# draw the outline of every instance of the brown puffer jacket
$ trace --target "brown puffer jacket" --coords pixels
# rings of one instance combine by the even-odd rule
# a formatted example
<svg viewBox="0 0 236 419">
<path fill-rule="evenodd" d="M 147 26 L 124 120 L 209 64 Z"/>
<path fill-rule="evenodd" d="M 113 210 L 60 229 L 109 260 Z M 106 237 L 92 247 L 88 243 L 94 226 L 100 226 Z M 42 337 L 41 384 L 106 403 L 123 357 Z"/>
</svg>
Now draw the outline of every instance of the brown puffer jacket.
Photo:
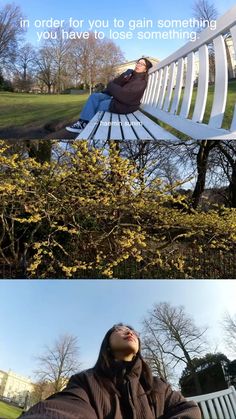
<svg viewBox="0 0 236 419">
<path fill-rule="evenodd" d="M 131 113 L 139 109 L 140 102 L 144 92 L 147 85 L 147 78 L 146 73 L 137 73 L 131 70 L 128 70 L 112 81 L 108 83 L 107 87 L 104 92 L 112 96 L 113 97 L 110 106 L 109 111 L 115 113 L 122 114 L 126 114 Z"/>
<path fill-rule="evenodd" d="M 56 394 L 32 407 L 29 411 L 22 415 L 21 418 L 32 419 L 42 419 L 46 418 L 51 419 L 201 419 L 200 411 L 195 402 L 186 400 L 179 392 L 172 390 L 170 386 L 163 380 L 158 378 L 154 378 L 153 386 L 155 397 L 155 404 L 151 405 L 147 396 L 144 391 L 139 379 L 141 372 L 142 364 L 139 358 L 125 376 L 125 380 L 123 388 L 118 387 L 119 391 L 108 392 L 100 383 L 94 369 L 90 369 L 75 375 L 71 377 L 67 386 L 62 392 Z"/>
</svg>

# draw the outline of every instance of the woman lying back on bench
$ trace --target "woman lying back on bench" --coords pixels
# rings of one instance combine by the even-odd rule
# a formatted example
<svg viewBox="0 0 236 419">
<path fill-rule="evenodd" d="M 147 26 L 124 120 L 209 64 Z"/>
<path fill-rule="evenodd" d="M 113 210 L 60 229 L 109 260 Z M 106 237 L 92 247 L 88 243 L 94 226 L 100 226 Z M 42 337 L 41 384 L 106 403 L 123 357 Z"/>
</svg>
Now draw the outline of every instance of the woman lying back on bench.
<svg viewBox="0 0 236 419">
<path fill-rule="evenodd" d="M 148 70 L 152 67 L 152 63 L 146 58 L 140 58 L 137 62 L 134 70 L 129 69 L 116 78 L 112 81 L 108 83 L 107 88 L 101 93 L 94 93 L 90 95 L 80 114 L 80 118 L 74 125 L 65 128 L 71 132 L 79 133 L 84 129 L 87 124 L 98 111 L 107 111 L 120 114 L 127 114 L 138 110 L 143 94 L 147 85 L 148 74 Z"/>
<path fill-rule="evenodd" d="M 172 390 L 171 386 L 164 380 L 153 376 L 151 370 L 144 360 L 141 354 L 141 343 L 138 334 L 132 327 L 122 324 L 115 324 L 106 334 L 103 340 L 97 362 L 94 367 L 76 374 L 72 376 L 64 390 L 53 395 L 35 405 L 20 417 L 26 419 L 128 419 L 201 419 L 201 414 L 196 402 L 188 401 L 177 391 Z"/>
</svg>

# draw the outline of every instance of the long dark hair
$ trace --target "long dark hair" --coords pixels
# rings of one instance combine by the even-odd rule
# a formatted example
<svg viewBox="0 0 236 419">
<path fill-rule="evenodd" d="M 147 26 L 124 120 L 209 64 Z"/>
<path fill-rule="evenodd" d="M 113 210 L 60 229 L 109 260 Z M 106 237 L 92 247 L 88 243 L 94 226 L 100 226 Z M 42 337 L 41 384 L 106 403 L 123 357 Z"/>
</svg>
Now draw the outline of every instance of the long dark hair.
<svg viewBox="0 0 236 419">
<path fill-rule="evenodd" d="M 117 327 L 124 326 L 129 328 L 130 330 L 135 331 L 131 326 L 121 323 L 119 323 L 114 325 L 109 329 L 105 335 L 101 345 L 99 353 L 98 358 L 95 364 L 94 369 L 98 380 L 101 384 L 109 393 L 117 391 L 112 380 L 112 365 L 114 362 L 114 360 L 110 346 L 109 341 L 111 334 L 115 331 Z M 140 359 L 142 364 L 140 379 L 140 382 L 144 390 L 148 397 L 151 404 L 153 404 L 154 399 L 153 386 L 153 376 L 151 371 L 149 367 L 142 357 L 141 352 L 141 343 L 138 337 L 139 343 L 139 349 L 134 359 Z"/>
<path fill-rule="evenodd" d="M 144 75 L 144 77 L 146 80 L 147 82 L 148 77 L 148 73 L 149 69 L 153 67 L 153 63 L 152 65 L 151 61 L 144 57 L 142 57 L 138 59 L 137 62 L 141 61 L 139 60 L 144 60 L 146 65 L 146 71 Z"/>
</svg>

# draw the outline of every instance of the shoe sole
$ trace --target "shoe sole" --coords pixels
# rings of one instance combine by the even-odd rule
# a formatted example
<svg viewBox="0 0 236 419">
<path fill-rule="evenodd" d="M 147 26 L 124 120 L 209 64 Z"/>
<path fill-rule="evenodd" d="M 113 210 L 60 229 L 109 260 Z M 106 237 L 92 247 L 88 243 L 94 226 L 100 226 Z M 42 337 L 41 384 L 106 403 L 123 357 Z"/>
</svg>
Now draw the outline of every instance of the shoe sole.
<svg viewBox="0 0 236 419">
<path fill-rule="evenodd" d="M 78 129 L 70 127 L 66 127 L 65 129 L 70 132 L 76 133 L 80 133 L 82 130 L 83 129 Z"/>
</svg>

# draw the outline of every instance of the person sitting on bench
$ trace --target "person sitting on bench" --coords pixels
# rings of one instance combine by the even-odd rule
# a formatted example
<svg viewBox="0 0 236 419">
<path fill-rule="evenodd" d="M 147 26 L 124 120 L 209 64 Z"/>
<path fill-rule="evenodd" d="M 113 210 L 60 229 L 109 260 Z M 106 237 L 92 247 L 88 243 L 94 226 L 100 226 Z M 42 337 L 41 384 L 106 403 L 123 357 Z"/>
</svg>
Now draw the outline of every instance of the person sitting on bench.
<svg viewBox="0 0 236 419">
<path fill-rule="evenodd" d="M 107 87 L 102 93 L 92 93 L 89 97 L 80 114 L 80 119 L 71 126 L 66 127 L 66 130 L 75 133 L 79 133 L 84 129 L 87 124 L 98 111 L 107 111 L 119 114 L 127 114 L 138 110 L 140 103 L 142 97 L 147 85 L 148 74 L 148 70 L 152 67 L 152 63 L 146 58 L 140 58 L 137 62 L 134 70 L 129 69 L 108 83 Z"/>
</svg>

